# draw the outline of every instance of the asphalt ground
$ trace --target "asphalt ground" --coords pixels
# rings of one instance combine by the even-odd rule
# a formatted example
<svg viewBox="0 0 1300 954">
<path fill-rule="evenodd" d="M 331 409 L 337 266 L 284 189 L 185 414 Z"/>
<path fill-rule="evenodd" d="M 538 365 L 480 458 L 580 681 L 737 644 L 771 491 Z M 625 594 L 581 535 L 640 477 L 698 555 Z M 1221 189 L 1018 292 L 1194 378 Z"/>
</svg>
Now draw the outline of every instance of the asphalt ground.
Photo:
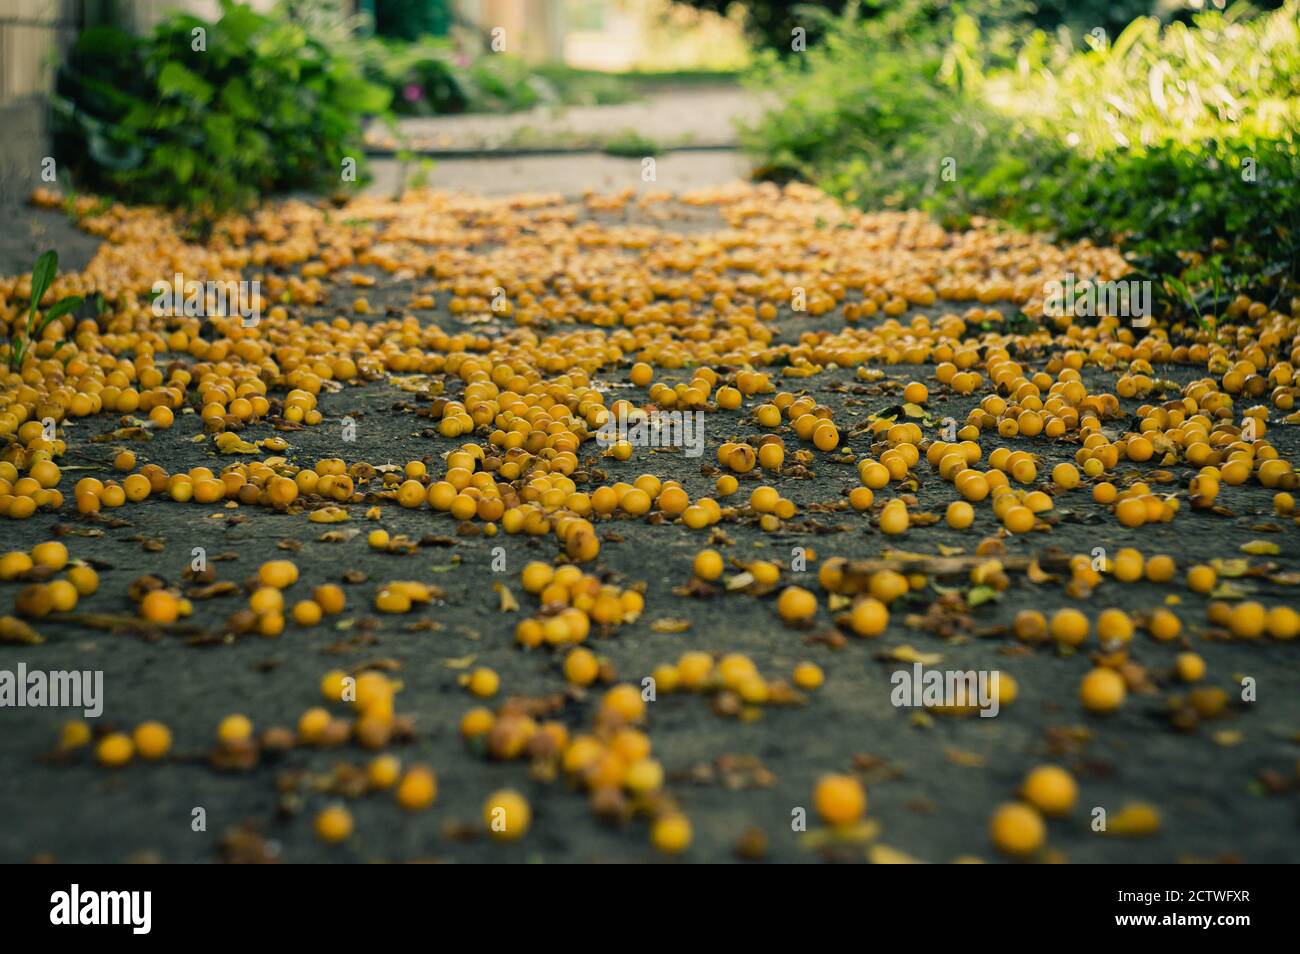
<svg viewBox="0 0 1300 954">
<path fill-rule="evenodd" d="M 785 677 L 803 659 L 822 665 L 828 680 L 800 705 L 763 707 L 742 718 L 717 714 L 709 696 L 663 693 L 649 706 L 648 731 L 673 793 L 695 828 L 685 861 L 728 862 L 761 831 L 771 862 L 998 859 L 988 835 L 989 816 L 1039 763 L 1064 764 L 1079 779 L 1079 801 L 1069 818 L 1050 821 L 1045 859 L 1077 862 L 1300 861 L 1300 809 L 1296 781 L 1300 736 L 1300 669 L 1296 644 L 1224 639 L 1206 624 L 1206 601 L 1179 582 L 1191 563 L 1242 557 L 1239 546 L 1260 537 L 1280 544 L 1280 555 L 1253 559 L 1288 574 L 1300 570 L 1294 525 L 1273 515 L 1270 492 L 1256 485 L 1222 488 L 1228 515 L 1183 509 L 1172 523 L 1125 529 L 1081 488 L 1057 498 L 1055 527 L 1004 540 L 1009 557 L 1133 547 L 1174 557 L 1181 571 L 1171 585 L 1106 581 L 1085 602 L 1070 599 L 1059 582 L 1032 583 L 1017 572 L 1003 598 L 971 608 L 968 621 L 944 633 L 920 618 L 940 593 L 930 586 L 895 603 L 888 632 L 868 641 L 836 627 L 811 565 L 805 577 L 788 568 L 794 548 L 865 560 L 891 548 L 937 555 L 941 546 L 969 553 L 999 526 L 985 503 L 966 532 L 935 523 L 887 540 L 871 514 L 819 510 L 859 484 L 853 467 L 818 456 L 807 475 L 769 479 L 801 512 L 777 533 L 762 532 L 749 517 L 722 523 L 714 543 L 729 560 L 771 559 L 822 598 L 811 630 L 793 631 L 777 617 L 774 594 L 677 595 L 712 533 L 638 519 L 601 522 L 602 548 L 593 570 L 612 583 L 645 583 L 643 617 L 589 644 L 631 683 L 691 649 L 748 655 L 766 677 Z M 111 631 L 49 619 L 38 622 L 42 646 L 0 645 L 0 669 L 102 669 L 106 703 L 96 733 L 158 718 L 175 733 L 173 757 L 106 771 L 84 749 L 66 758 L 52 755 L 67 710 L 0 709 L 0 860 L 208 862 L 213 860 L 657 862 L 644 819 L 612 826 L 593 815 L 585 795 L 560 781 L 535 778 L 526 762 L 491 762 L 460 740 L 457 722 L 476 701 L 458 683 L 471 659 L 500 673 L 503 695 L 557 696 L 559 718 L 576 731 L 590 725 L 599 692 L 567 693 L 556 652 L 519 649 L 512 634 L 521 613 L 502 613 L 492 582 L 506 582 L 526 613 L 537 607 L 517 582 L 526 561 L 555 557 L 555 538 L 460 536 L 450 515 L 384 505 L 381 526 L 427 542 L 408 557 L 370 551 L 360 505 L 349 523 L 327 526 L 277 512 L 150 499 L 90 519 L 72 510 L 1 523 L 5 549 L 25 549 L 60 532 L 74 559 L 95 561 L 102 583 L 77 613 L 132 614 L 126 587 L 146 573 L 180 585 L 194 547 L 205 548 L 218 579 L 244 583 L 266 559 L 292 558 L 302 572 L 291 599 L 357 571 L 343 615 L 309 630 L 290 625 L 281 637 L 210 638 L 245 601 L 242 594 L 195 601 L 194 636 Z M 440 793 L 432 810 L 406 814 L 384 793 L 350 799 L 356 834 L 342 845 L 325 846 L 312 833 L 312 816 L 335 796 L 339 767 L 362 767 L 372 754 L 357 747 L 297 748 L 243 771 L 219 771 L 207 761 L 220 718 L 241 711 L 259 727 L 294 726 L 301 711 L 318 704 L 323 673 L 380 664 L 403 682 L 396 709 L 415 723 L 414 739 L 390 751 L 436 771 Z M 1075 654 L 1017 643 L 1007 630 L 1018 609 L 1077 605 L 1093 618 L 1105 606 L 1148 612 L 1176 593 L 1185 634 L 1173 644 L 1136 635 L 1129 656 L 1148 670 L 1150 687 L 1109 718 L 1085 714 L 1076 692 L 1096 643 Z M 287 434 L 295 464 L 333 456 L 375 464 L 432 461 L 464 442 L 436 437 L 416 411 L 428 398 L 378 382 L 321 395 L 325 424 Z M 890 674 L 908 664 L 879 658 L 904 645 L 942 656 L 939 668 L 1008 671 L 1019 685 L 1018 698 L 992 719 L 931 716 L 890 704 Z M 895 365 L 877 382 L 860 382 L 847 369 L 777 383 L 831 407 L 841 432 L 900 403 L 901 384 L 918 379 L 931 387 L 930 412 L 960 420 L 979 399 L 947 393 L 928 366 Z M 591 459 L 612 481 L 650 472 L 679 479 L 692 498 L 713 494 L 715 450 L 725 440 L 762 434 L 743 410 L 708 415 L 704 457 L 639 452 L 629 463 Z M 812 788 L 823 773 L 852 771 L 867 784 L 869 824 L 854 837 L 831 838 L 812 810 Z M 1172 699 L 1187 693 L 1171 676 L 1175 655 L 1190 648 L 1207 660 L 1207 684 L 1227 691 L 1225 714 L 1193 726 L 1172 724 Z M 223 465 L 190 413 L 132 450 L 169 471 Z M 483 799 L 499 788 L 518 788 L 533 806 L 532 830 L 517 843 L 499 844 L 481 835 Z M 117 422 L 104 416 L 73 424 L 65 481 L 109 475 L 118 442 L 94 443 Z M 382 616 L 369 608 L 378 582 L 418 578 L 443 588 L 445 597 L 408 616 Z M 1092 830 L 1093 808 L 1115 815 L 1136 801 L 1159 809 L 1160 830 L 1139 838 Z M 916 468 L 915 511 L 941 514 L 954 492 L 924 461 Z M 1002 444 L 1039 454 L 1042 480 L 1076 445 L 984 436 L 985 453 Z M 377 311 L 409 302 L 414 285 L 377 272 L 382 281 L 365 292 Z M 1262 576 L 1233 581 L 1268 606 L 1294 603 L 1294 590 Z M 781 341 L 835 320 L 781 311 Z M 1291 460 L 1297 452 L 1294 428 L 1274 425 L 1267 437 Z M 1204 369 L 1164 366 L 1156 374 L 1178 384 L 1203 376 Z M 659 227 L 708 230 L 711 223 L 692 211 Z M 460 323 L 439 304 L 421 316 L 451 330 Z M 1258 701 L 1238 703 L 1240 675 L 1257 680 Z M 352 291 L 342 284 L 322 317 L 341 312 Z M 363 533 L 343 542 L 324 542 L 321 535 L 350 527 Z M 664 618 L 690 620 L 684 633 L 655 631 Z M 505 547 L 507 573 L 492 573 L 492 547 Z M 809 832 L 792 832 L 792 811 L 807 809 Z M 341 441 L 342 417 L 356 420 L 355 443 Z M 240 435 L 252 441 L 278 432 L 255 424 Z M 860 433 L 843 441 L 858 456 L 868 449 Z M 206 812 L 206 831 L 191 829 L 197 807 Z M 1156 468 L 1121 464 L 1119 477 Z M 686 380 L 688 372 L 660 372 L 658 380 Z M 1185 491 L 1187 467 L 1167 489 Z M 607 383 L 627 385 L 623 367 Z M 1089 384 L 1114 378 L 1094 369 Z"/>
</svg>

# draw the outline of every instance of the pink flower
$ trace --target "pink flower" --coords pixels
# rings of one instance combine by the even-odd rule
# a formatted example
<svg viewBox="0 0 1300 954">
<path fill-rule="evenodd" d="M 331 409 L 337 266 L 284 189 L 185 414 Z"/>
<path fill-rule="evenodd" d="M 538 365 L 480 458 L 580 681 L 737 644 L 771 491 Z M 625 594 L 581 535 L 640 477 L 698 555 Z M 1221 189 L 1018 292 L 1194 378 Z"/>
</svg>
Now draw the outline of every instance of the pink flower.
<svg viewBox="0 0 1300 954">
<path fill-rule="evenodd" d="M 421 86 L 416 83 L 409 83 L 403 89 L 403 96 L 406 101 L 411 102 L 415 102 L 423 98 L 424 92 Z"/>
</svg>

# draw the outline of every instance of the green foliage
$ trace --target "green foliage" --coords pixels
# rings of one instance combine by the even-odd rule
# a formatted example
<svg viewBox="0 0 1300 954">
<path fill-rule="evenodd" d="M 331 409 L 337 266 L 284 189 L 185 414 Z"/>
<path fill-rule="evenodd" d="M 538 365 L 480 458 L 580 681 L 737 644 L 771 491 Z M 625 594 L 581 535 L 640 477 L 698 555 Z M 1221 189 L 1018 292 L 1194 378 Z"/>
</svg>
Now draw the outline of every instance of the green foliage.
<svg viewBox="0 0 1300 954">
<path fill-rule="evenodd" d="M 633 129 L 626 129 L 614 134 L 603 144 L 602 151 L 607 155 L 630 158 L 641 158 L 658 156 L 664 151 L 661 145 L 654 140 Z"/>
<path fill-rule="evenodd" d="M 452 23 L 451 0 L 378 0 L 375 4 L 375 30 L 382 35 L 408 40 L 415 40 L 427 34 L 445 34 Z"/>
<path fill-rule="evenodd" d="M 810 43 L 816 42 L 818 35 L 817 27 L 826 24 L 825 15 L 838 15 L 849 4 L 849 0 L 825 0 L 815 5 L 803 0 L 744 0 L 745 22 L 746 31 L 754 41 L 769 50 L 787 52 L 791 51 L 792 31 L 797 27 L 803 27 Z M 725 15 L 736 0 L 683 0 L 687 5 Z"/>
<path fill-rule="evenodd" d="M 1053 214 L 1036 213 L 1024 223 L 1048 225 L 1066 235 L 1109 240 L 1118 237 L 1136 270 L 1158 277 L 1176 275 L 1198 288 L 1221 281 L 1229 291 L 1282 292 L 1281 279 L 1300 280 L 1300 153 L 1290 139 L 1250 140 L 1234 138 L 1187 143 L 1166 142 L 1139 153 L 1111 153 L 1092 163 L 1074 157 L 1053 183 L 1035 183 L 1040 205 Z"/>
<path fill-rule="evenodd" d="M 428 37 L 410 43 L 371 36 L 345 40 L 337 45 L 338 52 L 355 63 L 368 81 L 389 90 L 392 112 L 402 115 L 425 115 L 462 112 L 468 109 L 473 91 L 467 82 L 464 69 L 457 65 L 454 47 L 450 41 Z"/>
<path fill-rule="evenodd" d="M 30 304 L 25 323 L 15 326 L 11 333 L 8 356 L 10 370 L 20 370 L 32 341 L 39 340 L 49 325 L 54 321 L 78 309 L 83 303 L 82 296 L 69 296 L 55 302 L 37 319 L 37 314 L 41 301 L 52 285 L 58 270 L 58 256 L 54 250 L 48 250 L 39 257 L 32 270 Z"/>
<path fill-rule="evenodd" d="M 802 177 L 814 180 L 850 201 L 889 206 L 923 204 L 941 191 L 940 164 L 945 157 L 959 157 L 959 171 L 977 162 L 982 166 L 995 162 L 1011 139 L 1020 139 L 1022 148 L 1030 145 L 1014 123 L 981 104 L 966 88 L 979 79 L 989 60 L 1006 61 L 1010 56 L 1010 36 L 1001 27 L 989 26 L 988 42 L 980 47 L 975 40 L 953 41 L 954 33 L 981 35 L 978 20 L 955 21 L 944 13 L 945 5 L 924 0 L 908 0 L 871 19 L 859 19 L 852 8 L 842 19 L 826 18 L 823 27 L 827 39 L 798 58 L 783 60 L 770 53 L 762 56 L 747 81 L 756 94 L 774 94 L 780 104 L 740 131 L 743 145 L 756 157 L 762 172 L 777 178 Z M 1014 175 L 1010 164 L 1000 174 Z"/>
<path fill-rule="evenodd" d="M 84 183 L 130 200 L 186 208 L 205 217 L 253 203 L 259 195 L 287 190 L 338 187 L 344 158 L 351 157 L 362 163 L 362 116 L 386 111 L 389 92 L 366 81 L 354 64 L 291 22 L 258 14 L 245 4 L 222 0 L 222 15 L 215 23 L 179 13 L 165 18 L 149 36 L 135 37 L 112 27 L 93 27 L 80 34 L 59 74 L 54 109 L 58 150 Z"/>
<path fill-rule="evenodd" d="M 1037 0 L 1012 7 L 985 0 L 975 0 L 959 5 L 968 13 L 984 20 L 993 16 L 1023 32 L 1035 27 L 1051 30 L 1064 26 L 1081 35 L 1099 26 L 1113 36 L 1135 17 L 1154 15 L 1170 16 L 1187 8 L 1186 0 Z M 804 0 L 743 0 L 746 27 L 753 39 L 766 48 L 785 54 L 791 51 L 791 30 L 799 25 L 806 30 L 809 45 L 820 41 L 829 34 L 823 14 L 837 15 L 847 10 L 851 14 L 871 16 L 909 5 L 905 0 L 835 0 L 814 4 Z M 737 0 L 678 0 L 692 6 L 724 14 Z"/>
<path fill-rule="evenodd" d="M 553 88 L 562 102 L 567 105 L 610 105 L 628 102 L 636 98 L 640 92 L 656 83 L 665 83 L 671 80 L 639 74 L 612 73 L 593 70 L 577 69 L 558 64 L 538 64 L 536 74 Z M 683 73 L 669 73 L 663 75 L 686 83 L 698 82 L 701 75 L 710 75 L 716 82 L 721 74 Z M 735 73 L 722 79 L 736 81 Z"/>
<path fill-rule="evenodd" d="M 1089 40 L 1081 51 L 1064 44 L 1027 43 L 1018 55 L 1015 69 L 996 71 L 985 78 L 984 98 L 1002 112 L 1023 116 L 1041 131 L 1051 129 L 1067 111 L 1073 149 L 1090 159 L 1119 150 L 1138 149 L 1162 143 L 1253 138 L 1274 139 L 1300 127 L 1300 8 L 1293 1 L 1288 9 L 1269 16 L 1249 17 L 1246 6 L 1198 15 L 1194 27 L 1178 22 L 1163 26 L 1152 17 L 1135 20 L 1109 42 L 1098 45 Z"/>
<path fill-rule="evenodd" d="M 780 103 L 741 135 L 761 171 L 775 178 L 804 177 L 844 199 L 868 207 L 920 207 L 955 225 L 976 214 L 1000 216 L 1020 226 L 1120 243 L 1136 269 L 1155 277 L 1180 276 L 1189 284 L 1222 283 L 1227 290 L 1282 293 L 1284 276 L 1300 279 L 1300 4 L 1293 0 L 1276 13 L 1260 16 L 1242 7 L 1199 15 L 1193 27 L 1139 18 L 1110 43 L 1076 45 L 1068 34 L 1054 40 L 1041 33 L 1015 38 L 1000 15 L 978 20 L 936 3 L 914 0 L 873 19 L 837 18 L 824 43 L 791 60 L 767 56 L 751 80 L 757 88 L 775 92 Z"/>
<path fill-rule="evenodd" d="M 366 80 L 389 91 L 391 112 L 400 116 L 425 116 L 471 112 L 502 113 L 528 109 L 541 104 L 596 104 L 625 102 L 634 97 L 636 90 L 621 77 L 555 65 L 530 66 L 511 54 L 489 52 L 462 32 L 455 39 L 410 31 L 424 20 L 402 18 L 380 3 L 377 14 L 380 28 L 387 18 L 393 29 L 371 34 L 368 15 L 345 13 L 342 0 L 277 0 L 274 16 L 299 25 L 338 55 L 355 65 Z"/>
<path fill-rule="evenodd" d="M 502 52 L 479 56 L 468 68 L 468 77 L 473 86 L 471 99 L 475 104 L 475 111 L 490 112 L 510 112 L 528 109 L 545 101 L 558 101 L 559 97 L 555 88 L 517 57 Z"/>
<path fill-rule="evenodd" d="M 356 61 L 368 80 L 391 90 L 393 113 L 422 116 L 455 113 L 506 113 L 526 110 L 539 105 L 589 105 L 627 102 L 636 95 L 631 84 L 618 76 L 551 66 L 532 67 L 510 53 L 485 53 L 472 58 L 459 51 L 451 40 L 427 37 L 409 43 L 365 36 L 342 45 L 341 52 Z"/>
<path fill-rule="evenodd" d="M 1162 3 L 1157 0 L 1036 0 L 1033 12 L 1027 19 L 1035 25 L 1047 29 L 1063 25 L 1068 26 L 1081 34 L 1098 27 L 1114 36 L 1135 18 L 1149 16 L 1183 7 L 1185 3 L 1177 2 Z"/>
</svg>

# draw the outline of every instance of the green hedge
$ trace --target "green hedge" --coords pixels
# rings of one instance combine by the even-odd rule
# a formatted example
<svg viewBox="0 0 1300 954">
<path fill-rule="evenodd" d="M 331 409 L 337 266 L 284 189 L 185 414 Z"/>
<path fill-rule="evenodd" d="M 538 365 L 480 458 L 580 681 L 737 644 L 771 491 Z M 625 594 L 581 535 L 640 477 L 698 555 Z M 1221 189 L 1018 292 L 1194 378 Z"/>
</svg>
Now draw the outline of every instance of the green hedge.
<svg viewBox="0 0 1300 954">
<path fill-rule="evenodd" d="M 362 117 L 387 110 L 389 91 L 366 81 L 356 65 L 290 22 L 257 14 L 248 5 L 222 0 L 222 16 L 214 22 L 176 13 L 164 19 L 149 36 L 136 37 L 112 27 L 92 27 L 79 36 L 58 76 L 54 109 L 56 142 L 63 161 L 74 168 L 78 182 L 132 201 L 182 207 L 207 215 L 252 204 L 261 194 L 298 189 L 337 188 L 344 184 L 344 160 L 354 159 L 363 173 Z"/>
</svg>

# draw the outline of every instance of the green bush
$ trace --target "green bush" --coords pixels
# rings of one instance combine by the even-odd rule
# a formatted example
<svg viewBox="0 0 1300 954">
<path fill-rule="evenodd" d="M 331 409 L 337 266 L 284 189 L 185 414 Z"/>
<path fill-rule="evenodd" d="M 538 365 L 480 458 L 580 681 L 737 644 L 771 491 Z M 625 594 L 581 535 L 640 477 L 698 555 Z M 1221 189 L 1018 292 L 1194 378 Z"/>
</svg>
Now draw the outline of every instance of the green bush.
<svg viewBox="0 0 1300 954">
<path fill-rule="evenodd" d="M 944 158 L 956 158 L 959 172 L 956 188 L 962 190 L 966 170 L 996 166 L 1004 153 L 1044 152 L 1016 121 L 995 113 L 967 89 L 992 60 L 1005 61 L 1011 57 L 1011 34 L 995 24 L 1002 21 L 1010 5 L 989 5 L 986 34 L 975 20 L 964 23 L 965 46 L 952 42 L 955 24 L 942 3 L 908 0 L 871 19 L 859 19 L 852 10 L 842 18 L 822 18 L 826 41 L 797 58 L 783 59 L 770 53 L 762 55 L 746 81 L 757 94 L 774 95 L 778 104 L 740 132 L 742 144 L 756 157 L 761 172 L 776 178 L 800 177 L 813 180 L 849 201 L 871 205 L 918 206 L 946 190 L 939 170 Z M 983 35 L 986 41 L 978 49 L 972 38 Z M 1008 176 L 1016 164 L 1011 162 L 1000 173 Z"/>
<path fill-rule="evenodd" d="M 464 68 L 457 65 L 454 47 L 450 41 L 427 37 L 411 43 L 370 36 L 346 39 L 336 45 L 339 53 L 355 62 L 367 80 L 390 91 L 391 110 L 398 115 L 427 115 L 464 112 L 470 107 L 471 90 L 466 81 Z"/>
<path fill-rule="evenodd" d="M 86 185 L 134 201 L 182 207 L 207 215 L 252 204 L 262 193 L 339 186 L 346 157 L 362 163 L 362 116 L 386 111 L 388 91 L 365 81 L 356 65 L 290 22 L 261 15 L 244 4 L 222 0 L 222 16 L 215 23 L 178 13 L 163 20 L 149 36 L 135 37 L 112 27 L 89 28 L 77 40 L 58 76 L 54 110 L 58 152 Z"/>
<path fill-rule="evenodd" d="M 752 39 L 766 48 L 784 53 L 791 50 L 792 29 L 803 26 L 811 43 L 819 39 L 816 27 L 827 22 L 823 17 L 805 15 L 811 7 L 821 13 L 837 14 L 845 8 L 847 0 L 824 0 L 816 7 L 804 0 L 744 0 L 745 28 Z M 687 5 L 726 16 L 736 0 L 683 0 Z"/>
<path fill-rule="evenodd" d="M 1187 5 L 1182 1 L 1162 3 L 1157 0 L 1037 0 L 1029 19 L 1034 25 L 1047 29 L 1065 25 L 1081 34 L 1098 27 L 1113 35 L 1118 33 L 1135 18 L 1157 14 L 1176 12 Z"/>
<path fill-rule="evenodd" d="M 468 68 L 468 79 L 472 85 L 471 100 L 475 105 L 475 111 L 492 112 L 510 112 L 528 109 L 541 103 L 559 101 L 558 93 L 550 83 L 535 72 L 523 61 L 509 54 L 493 53 L 478 57 Z"/>
<path fill-rule="evenodd" d="M 986 19 L 990 13 L 1007 23 L 1049 29 L 1065 26 L 1081 35 L 1097 26 L 1114 35 L 1135 17 L 1157 14 L 1168 16 L 1179 14 L 1187 8 L 1186 0 L 1039 0 L 1010 7 L 986 0 L 975 0 L 962 5 L 967 12 Z M 830 33 L 822 13 L 838 14 L 848 9 L 864 16 L 874 16 L 908 4 L 897 0 L 825 0 L 817 5 L 804 0 L 744 0 L 746 28 L 756 42 L 770 49 L 785 53 L 790 51 L 793 27 L 800 26 L 806 30 L 809 44 L 819 42 Z M 691 6 L 726 14 L 737 0 L 680 0 Z M 1277 0 L 1266 0 L 1266 5 L 1278 6 Z"/>
<path fill-rule="evenodd" d="M 381 35 L 413 41 L 427 34 L 445 34 L 453 21 L 450 0 L 377 0 L 373 6 L 375 13 L 375 30 Z"/>
<path fill-rule="evenodd" d="M 298 24 L 342 58 L 354 63 L 366 80 L 389 91 L 392 113 L 401 116 L 427 116 L 470 112 L 501 113 L 525 110 L 540 104 L 584 104 L 626 102 L 635 93 L 621 77 L 572 69 L 555 64 L 532 67 L 513 55 L 482 50 L 472 36 L 448 37 L 411 33 L 413 21 L 407 22 L 392 36 L 371 34 L 368 15 L 345 13 L 343 0 L 277 0 L 274 17 Z M 381 4 L 377 13 L 380 20 L 392 13 Z"/>
<path fill-rule="evenodd" d="M 996 215 L 1022 226 L 1119 243 L 1138 270 L 1160 277 L 1171 275 L 1206 288 L 1281 294 L 1284 276 L 1300 280 L 1300 4 L 1295 0 L 1268 16 L 1241 7 L 1197 16 L 1194 28 L 1139 18 L 1111 42 L 1078 48 L 1070 37 L 1008 34 L 1000 16 L 980 22 L 935 2 L 911 0 L 874 19 L 838 18 L 823 44 L 794 59 L 765 58 L 751 82 L 777 95 L 778 105 L 742 133 L 742 141 L 768 176 L 809 178 L 843 199 L 867 207 L 918 206 L 955 225 L 974 214 Z"/>
<path fill-rule="evenodd" d="M 1118 239 L 1136 270 L 1157 278 L 1173 275 L 1205 292 L 1205 301 L 1224 290 L 1253 292 L 1277 302 L 1289 283 L 1300 281 L 1300 154 L 1293 140 L 1230 138 L 1189 143 L 1166 142 L 1137 154 L 1109 154 L 1092 163 L 1073 156 L 1059 177 L 1035 183 L 1035 209 L 1013 209 L 1013 221 L 1052 228 L 1067 236 L 1086 236 L 1105 241 Z"/>
</svg>

